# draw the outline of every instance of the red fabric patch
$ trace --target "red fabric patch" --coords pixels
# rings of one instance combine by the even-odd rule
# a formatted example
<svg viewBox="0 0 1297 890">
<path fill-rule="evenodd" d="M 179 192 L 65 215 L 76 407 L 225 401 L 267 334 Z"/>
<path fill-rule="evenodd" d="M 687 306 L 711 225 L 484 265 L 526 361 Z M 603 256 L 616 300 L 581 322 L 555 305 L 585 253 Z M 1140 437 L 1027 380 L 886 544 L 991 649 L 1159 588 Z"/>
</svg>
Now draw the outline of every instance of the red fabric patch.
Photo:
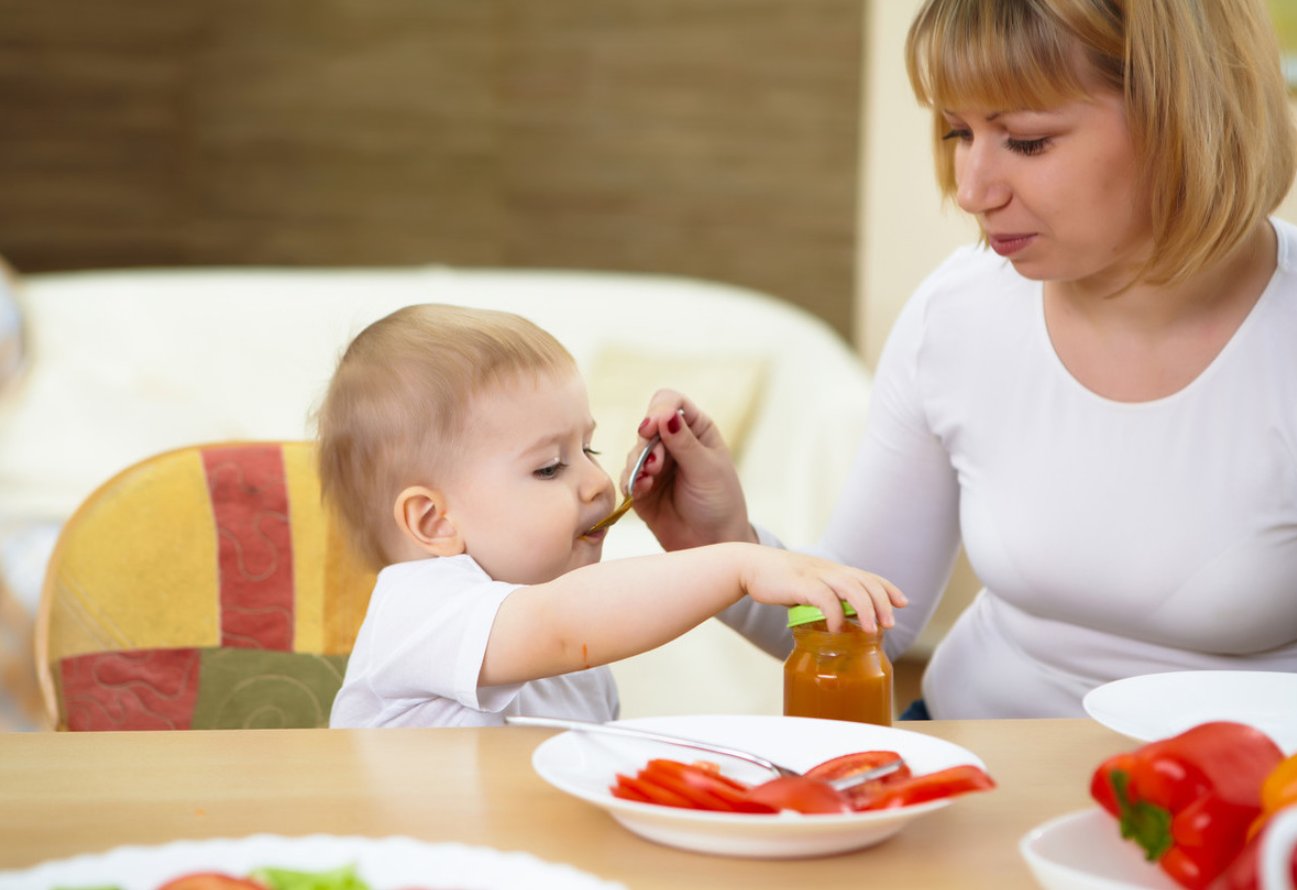
<svg viewBox="0 0 1297 890">
<path fill-rule="evenodd" d="M 200 652 L 193 648 L 179 648 L 96 653 L 62 659 L 59 664 L 63 699 L 68 729 L 76 731 L 120 730 L 166 730 L 189 729 L 199 686 Z"/>
<path fill-rule="evenodd" d="M 218 562 L 220 576 L 221 646 L 292 651 L 294 631 L 294 583 L 288 499 L 281 449 L 277 444 L 206 449 L 202 452 L 219 544 Z"/>
</svg>

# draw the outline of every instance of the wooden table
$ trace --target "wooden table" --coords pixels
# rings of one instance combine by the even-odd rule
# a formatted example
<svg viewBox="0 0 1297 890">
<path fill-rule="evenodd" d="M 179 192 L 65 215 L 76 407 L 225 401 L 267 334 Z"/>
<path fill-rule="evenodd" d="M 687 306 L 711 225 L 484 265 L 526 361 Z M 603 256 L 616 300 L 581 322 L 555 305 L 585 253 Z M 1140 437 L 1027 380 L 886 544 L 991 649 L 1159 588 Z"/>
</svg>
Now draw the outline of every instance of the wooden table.
<svg viewBox="0 0 1297 890">
<path fill-rule="evenodd" d="M 1004 888 L 1035 886 L 1016 846 L 1025 831 L 1053 816 L 1090 805 L 1086 786 L 1099 760 L 1135 744 L 1089 720 L 939 721 L 901 725 L 962 745 L 981 756 L 1000 787 L 993 793 L 974 795 L 915 822 L 878 847 L 834 857 L 789 861 L 733 859 L 685 852 L 647 842 L 625 830 L 603 811 L 551 788 L 530 768 L 530 753 L 552 730 L 521 728 L 406 730 L 281 730 L 155 733 L 0 733 L 0 867 L 9 868 L 126 843 L 155 844 L 180 838 L 235 837 L 253 833 L 402 835 L 520 850 L 639 888 L 923 887 Z"/>
</svg>

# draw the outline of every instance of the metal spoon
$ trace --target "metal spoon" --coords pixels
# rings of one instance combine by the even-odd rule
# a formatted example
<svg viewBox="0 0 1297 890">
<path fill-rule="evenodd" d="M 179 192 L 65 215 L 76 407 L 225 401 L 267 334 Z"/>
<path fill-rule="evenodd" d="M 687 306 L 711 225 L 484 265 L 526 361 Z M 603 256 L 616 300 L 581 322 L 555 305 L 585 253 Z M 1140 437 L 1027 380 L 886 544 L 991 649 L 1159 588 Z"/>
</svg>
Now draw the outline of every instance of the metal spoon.
<svg viewBox="0 0 1297 890">
<path fill-rule="evenodd" d="M 588 530 L 587 534 L 595 533 L 609 527 L 619 520 L 632 506 L 634 488 L 641 471 L 649 455 L 657 444 L 661 441 L 660 436 L 655 435 L 641 452 L 630 474 L 625 496 L 621 503 L 607 516 L 600 520 Z"/>
<path fill-rule="evenodd" d="M 650 740 L 734 758 L 753 764 L 781 776 L 801 777 L 803 773 L 750 752 L 701 741 L 623 725 L 566 719 L 523 716 L 505 716 L 505 722 L 514 725 L 556 728 L 585 732 L 606 734 Z M 903 760 L 898 758 L 872 769 L 829 781 L 829 785 L 840 791 L 895 772 L 903 765 Z"/>
</svg>

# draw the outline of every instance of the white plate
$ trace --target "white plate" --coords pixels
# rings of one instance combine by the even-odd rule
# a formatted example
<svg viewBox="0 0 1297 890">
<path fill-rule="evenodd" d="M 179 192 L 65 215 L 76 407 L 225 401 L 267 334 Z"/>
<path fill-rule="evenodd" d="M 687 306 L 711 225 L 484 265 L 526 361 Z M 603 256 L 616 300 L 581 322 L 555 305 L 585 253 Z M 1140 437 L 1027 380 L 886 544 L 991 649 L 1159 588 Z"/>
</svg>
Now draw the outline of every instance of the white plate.
<svg viewBox="0 0 1297 890">
<path fill-rule="evenodd" d="M 1228 720 L 1252 725 L 1269 735 L 1285 753 L 1297 752 L 1297 673 L 1240 671 L 1186 671 L 1141 675 L 1112 682 L 1094 689 L 1083 698 L 1083 706 L 1091 717 L 1114 730 L 1138 740 L 1147 741 L 1170 737 L 1206 721 Z"/>
<path fill-rule="evenodd" d="M 1138 846 L 1121 838 L 1116 821 L 1101 809 L 1093 808 L 1064 815 L 1049 821 L 1028 832 L 1019 842 L 1019 849 L 1040 886 L 1046 890 L 1179 890 L 1178 886 L 1154 863 L 1147 862 Z"/>
<path fill-rule="evenodd" d="M 705 758 L 717 761 L 727 775 L 752 784 L 770 779 L 769 773 L 751 765 L 651 741 L 569 731 L 546 740 L 536 748 L 532 760 L 536 772 L 555 787 L 607 810 L 623 826 L 648 840 L 689 850 L 724 855 L 762 858 L 790 858 L 826 855 L 867 847 L 887 839 L 911 820 L 950 804 L 949 799 L 877 812 L 809 816 L 788 812 L 776 814 L 735 814 L 688 810 L 615 798 L 608 790 L 618 772 L 633 775 L 654 756 L 689 761 Z M 985 765 L 975 754 L 953 743 L 906 730 L 850 722 L 774 716 L 724 715 L 641 718 L 620 723 L 750 751 L 795 769 L 805 769 L 838 755 L 868 750 L 894 750 L 901 754 L 916 775 L 960 764 Z"/>
<path fill-rule="evenodd" d="M 51 861 L 20 871 L 0 871 L 0 890 L 32 890 L 38 888 L 111 885 L 126 890 L 155 890 L 165 881 L 200 869 L 243 875 L 258 867 L 272 866 L 321 871 L 351 864 L 374 890 L 393 890 L 410 886 L 480 890 L 502 890 L 520 887 L 570 890 L 626 890 L 621 884 L 604 881 L 566 865 L 545 862 L 529 854 L 449 843 L 432 844 L 405 837 L 366 838 L 317 835 L 298 837 L 255 835 L 241 838 L 179 841 L 157 846 L 123 846 L 104 852 Z"/>
</svg>

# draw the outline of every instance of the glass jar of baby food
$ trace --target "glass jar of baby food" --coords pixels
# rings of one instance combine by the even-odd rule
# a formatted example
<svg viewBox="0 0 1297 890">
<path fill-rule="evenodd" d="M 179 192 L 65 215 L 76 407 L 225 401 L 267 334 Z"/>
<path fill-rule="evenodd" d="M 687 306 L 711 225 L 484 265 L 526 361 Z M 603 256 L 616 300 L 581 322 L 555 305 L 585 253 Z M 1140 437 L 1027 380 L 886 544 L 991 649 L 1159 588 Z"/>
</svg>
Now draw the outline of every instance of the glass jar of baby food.
<svg viewBox="0 0 1297 890">
<path fill-rule="evenodd" d="M 882 647 L 882 630 L 871 632 L 863 629 L 856 618 L 854 608 L 844 602 L 844 610 L 849 617 L 841 632 L 830 632 L 821 610 L 813 606 L 796 606 L 789 609 L 788 623 L 794 638 L 794 648 L 784 665 L 784 714 L 789 715 L 844 720 L 888 725 L 892 723 L 893 675 L 892 666 Z"/>
</svg>

